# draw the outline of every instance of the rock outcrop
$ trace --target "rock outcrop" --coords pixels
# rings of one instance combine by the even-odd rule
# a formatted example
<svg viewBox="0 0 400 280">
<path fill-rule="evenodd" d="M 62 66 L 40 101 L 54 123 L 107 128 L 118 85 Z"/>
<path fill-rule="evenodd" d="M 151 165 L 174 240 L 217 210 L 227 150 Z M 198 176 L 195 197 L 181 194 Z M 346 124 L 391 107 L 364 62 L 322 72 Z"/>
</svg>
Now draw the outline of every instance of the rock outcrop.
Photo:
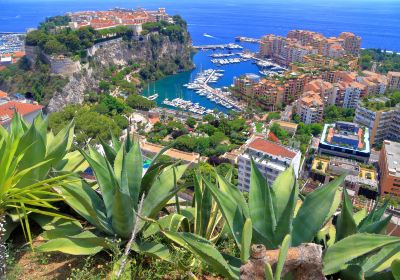
<svg viewBox="0 0 400 280">
<path fill-rule="evenodd" d="M 191 42 L 182 43 L 177 41 L 171 41 L 168 36 L 159 35 L 158 33 L 152 33 L 144 37 L 136 38 L 131 40 L 115 39 L 95 44 L 95 45 L 87 50 L 88 57 L 86 63 L 82 63 L 74 60 L 68 57 L 51 57 L 41 54 L 34 50 L 29 50 L 28 58 L 33 61 L 40 55 L 50 64 L 52 74 L 59 75 L 68 78 L 68 82 L 61 91 L 55 92 L 48 105 L 48 111 L 52 112 L 60 110 L 68 104 L 81 104 L 84 100 L 84 93 L 98 89 L 99 82 L 104 76 L 104 71 L 113 65 L 124 66 L 132 62 L 144 65 L 161 61 L 175 61 L 177 57 L 191 64 Z"/>
</svg>

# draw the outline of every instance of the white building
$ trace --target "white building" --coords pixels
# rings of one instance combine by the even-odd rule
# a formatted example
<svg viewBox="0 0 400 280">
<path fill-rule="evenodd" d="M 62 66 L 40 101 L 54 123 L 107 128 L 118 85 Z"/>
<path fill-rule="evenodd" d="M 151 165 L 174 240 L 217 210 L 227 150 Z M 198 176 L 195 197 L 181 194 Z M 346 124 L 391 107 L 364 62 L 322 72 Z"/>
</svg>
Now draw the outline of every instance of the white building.
<svg viewBox="0 0 400 280">
<path fill-rule="evenodd" d="M 351 82 L 345 90 L 344 96 L 343 105 L 344 108 L 348 108 L 355 109 L 357 106 L 358 101 L 360 100 L 361 92 L 361 88 L 352 84 Z M 355 83 L 353 84 L 357 84 L 359 83 Z"/>
<path fill-rule="evenodd" d="M 267 180 L 270 187 L 278 175 L 292 165 L 293 167 L 297 178 L 300 166 L 301 152 L 276 143 L 259 138 L 256 138 L 249 143 L 242 154 L 238 158 L 238 186 L 241 191 L 249 191 L 250 185 L 251 163 L 251 157 L 254 160 L 259 170 Z"/>
</svg>

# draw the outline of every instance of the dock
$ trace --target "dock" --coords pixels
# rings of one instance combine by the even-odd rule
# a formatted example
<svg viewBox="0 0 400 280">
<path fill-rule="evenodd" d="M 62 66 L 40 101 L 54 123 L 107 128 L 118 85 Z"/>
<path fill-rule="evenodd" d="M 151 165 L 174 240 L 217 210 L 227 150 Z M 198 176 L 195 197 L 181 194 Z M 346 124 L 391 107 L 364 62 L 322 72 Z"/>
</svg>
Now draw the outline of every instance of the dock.
<svg viewBox="0 0 400 280">
<path fill-rule="evenodd" d="M 232 50 L 235 49 L 243 49 L 243 47 L 237 44 L 233 43 L 228 43 L 230 44 L 225 44 L 209 45 L 205 45 L 193 46 L 193 48 L 200 50 L 209 50 L 226 49 Z"/>
<path fill-rule="evenodd" d="M 253 38 L 242 36 L 238 36 L 234 39 L 239 42 L 255 43 L 259 43 L 262 41 L 259 39 Z"/>
</svg>

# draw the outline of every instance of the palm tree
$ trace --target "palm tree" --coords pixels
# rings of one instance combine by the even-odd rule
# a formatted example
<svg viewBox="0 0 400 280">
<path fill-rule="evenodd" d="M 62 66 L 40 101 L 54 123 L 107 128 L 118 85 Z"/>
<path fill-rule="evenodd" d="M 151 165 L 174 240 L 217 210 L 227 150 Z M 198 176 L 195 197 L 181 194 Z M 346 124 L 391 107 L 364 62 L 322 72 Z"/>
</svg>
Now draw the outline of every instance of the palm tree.
<svg viewBox="0 0 400 280">
<path fill-rule="evenodd" d="M 23 227 L 26 238 L 32 242 L 28 218 L 28 213 L 35 213 L 58 217 L 63 217 L 55 212 L 56 208 L 51 203 L 63 199 L 60 195 L 53 192 L 52 188 L 58 185 L 62 181 L 66 181 L 71 175 L 71 171 L 81 170 L 85 166 L 83 157 L 76 153 L 67 153 L 72 144 L 73 130 L 72 124 L 66 127 L 56 136 L 47 131 L 47 121 L 40 116 L 35 119 L 32 125 L 28 125 L 17 113 L 11 123 L 9 131 L 0 126 L 0 279 L 5 276 L 6 247 L 5 242 L 11 232 L 18 224 L 12 222 L 18 219 Z"/>
</svg>

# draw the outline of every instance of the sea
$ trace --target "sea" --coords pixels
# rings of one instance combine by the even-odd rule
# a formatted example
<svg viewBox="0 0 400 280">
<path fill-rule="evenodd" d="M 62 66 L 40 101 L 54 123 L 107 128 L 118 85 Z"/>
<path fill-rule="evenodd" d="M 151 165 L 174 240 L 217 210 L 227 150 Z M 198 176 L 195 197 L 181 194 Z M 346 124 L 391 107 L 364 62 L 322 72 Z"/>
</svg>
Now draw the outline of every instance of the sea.
<svg viewBox="0 0 400 280">
<path fill-rule="evenodd" d="M 327 36 L 336 36 L 343 31 L 350 31 L 362 37 L 362 48 L 378 48 L 392 51 L 400 52 L 400 0 L 247 0 L 132 0 L 15 0 L 0 0 L 0 32 L 22 32 L 29 28 L 36 27 L 44 18 L 72 11 L 109 9 L 114 7 L 155 9 L 161 7 L 166 8 L 169 14 L 179 14 L 188 22 L 188 26 L 194 45 L 217 44 L 234 42 L 235 36 L 244 36 L 258 38 L 265 34 L 271 34 L 286 35 L 290 29 L 306 29 L 320 32 Z M 213 51 L 204 52 L 200 50 L 193 58 L 196 68 L 190 71 L 167 77 L 148 85 L 143 92 L 144 96 L 156 92 L 160 95 L 157 100 L 160 106 L 164 98 L 171 98 L 179 97 L 199 103 L 207 108 L 220 110 L 226 112 L 225 108 L 217 105 L 204 97 L 199 96 L 193 91 L 182 86 L 193 80 L 199 71 L 218 67 L 211 63 L 209 56 Z M 258 67 L 249 61 L 244 63 L 227 65 L 218 68 L 225 70 L 224 75 L 213 87 L 231 86 L 234 77 L 247 73 L 258 73 Z M 246 49 L 257 51 L 257 44 L 241 44 Z"/>
</svg>

